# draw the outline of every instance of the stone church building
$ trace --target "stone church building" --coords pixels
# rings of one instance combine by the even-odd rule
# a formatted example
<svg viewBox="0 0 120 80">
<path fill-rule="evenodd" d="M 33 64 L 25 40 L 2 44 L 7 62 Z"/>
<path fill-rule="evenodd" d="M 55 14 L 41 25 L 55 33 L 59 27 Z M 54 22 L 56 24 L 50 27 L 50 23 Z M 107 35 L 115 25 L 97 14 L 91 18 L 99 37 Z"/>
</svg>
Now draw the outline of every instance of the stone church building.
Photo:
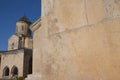
<svg viewBox="0 0 120 80">
<path fill-rule="evenodd" d="M 31 76 L 30 74 L 26 80 L 120 80 L 120 0 L 42 0 L 42 13 L 41 18 L 31 25 L 30 29 L 34 32 L 33 41 L 33 72 Z"/>
<path fill-rule="evenodd" d="M 11 36 L 8 41 L 8 51 L 0 51 L 0 78 L 12 78 L 16 77 L 27 76 L 27 74 L 32 74 L 32 55 L 33 41 L 31 33 L 31 29 L 30 31 L 29 26 L 32 24 L 25 16 L 23 17 L 16 22 L 16 33 Z"/>
<path fill-rule="evenodd" d="M 33 38 L 33 48 L 32 69 L 32 73 L 27 76 L 26 80 L 120 80 L 120 0 L 42 0 L 41 5 L 42 3 L 42 13 L 41 18 L 40 18 L 30 26 L 30 28 L 33 32 L 34 33 Z M 24 23 L 18 23 L 22 21 L 18 21 L 17 32 L 18 32 L 17 35 L 13 36 L 16 40 L 20 41 L 21 44 L 17 43 L 13 45 L 20 44 L 17 48 L 17 55 L 13 54 L 15 48 L 11 46 L 12 47 L 9 47 L 10 50 L 8 54 L 2 54 L 1 55 L 1 72 L 3 77 L 7 75 L 9 78 L 9 75 L 15 76 L 13 74 L 13 70 L 14 66 L 18 68 L 17 75 L 20 76 L 24 73 L 28 74 L 30 68 L 26 66 L 31 64 L 28 63 L 30 62 L 30 58 L 25 58 L 28 53 L 22 53 L 21 51 L 26 52 L 23 50 L 28 49 L 26 50 L 31 49 L 31 46 L 27 44 L 32 41 L 31 37 L 24 33 L 24 34 L 21 33 L 22 27 L 18 27 L 19 26 Z M 11 44 L 12 45 L 13 40 L 10 37 L 9 44 Z M 7 60 L 7 62 L 2 64 L 2 60 L 8 59 Z M 23 59 L 19 59 L 22 61 L 15 62 L 18 58 L 18 57 Z M 11 59 L 16 64 L 10 63 Z M 12 58 L 6 58 L 9 54 Z M 22 49 L 18 49 L 22 47 L 24 46 L 24 48 Z M 26 61 L 27 63 L 28 64 L 23 65 Z M 20 39 L 21 36 L 25 38 Z M 24 70 L 28 70 L 28 72 L 26 71 Z M 5 72 L 9 72 L 9 74 L 7 73 Z M 27 22 L 29 22 L 28 19 Z M 21 28 L 20 30 L 18 29 Z M 27 38 L 27 43 L 26 41 Z"/>
</svg>

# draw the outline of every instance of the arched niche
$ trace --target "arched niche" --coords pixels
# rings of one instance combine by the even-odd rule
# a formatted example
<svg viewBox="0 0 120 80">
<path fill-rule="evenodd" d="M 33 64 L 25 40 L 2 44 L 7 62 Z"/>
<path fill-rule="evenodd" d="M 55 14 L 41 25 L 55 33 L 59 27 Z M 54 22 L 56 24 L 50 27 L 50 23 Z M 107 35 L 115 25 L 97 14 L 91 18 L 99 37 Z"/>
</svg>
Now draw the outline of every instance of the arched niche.
<svg viewBox="0 0 120 80">
<path fill-rule="evenodd" d="M 3 77 L 8 76 L 9 76 L 9 71 L 10 71 L 8 66 L 6 66 L 3 70 Z"/>
</svg>

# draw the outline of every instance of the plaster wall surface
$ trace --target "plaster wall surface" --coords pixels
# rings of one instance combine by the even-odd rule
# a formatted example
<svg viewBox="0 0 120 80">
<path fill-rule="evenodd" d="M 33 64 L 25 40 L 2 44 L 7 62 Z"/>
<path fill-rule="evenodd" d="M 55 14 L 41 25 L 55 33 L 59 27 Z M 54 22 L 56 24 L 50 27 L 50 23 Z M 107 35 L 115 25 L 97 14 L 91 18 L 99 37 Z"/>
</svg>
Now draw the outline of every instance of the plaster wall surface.
<svg viewBox="0 0 120 80">
<path fill-rule="evenodd" d="M 34 31 L 33 62 L 33 73 L 34 75 L 38 75 L 42 78 L 37 80 L 120 80 L 120 75 L 119 77 L 120 70 L 119 66 L 120 66 L 119 62 L 120 60 L 120 11 L 120 1 L 118 0 L 43 0 L 42 3 L 42 15 L 41 22 L 37 23 L 40 24 L 38 29 Z"/>
</svg>

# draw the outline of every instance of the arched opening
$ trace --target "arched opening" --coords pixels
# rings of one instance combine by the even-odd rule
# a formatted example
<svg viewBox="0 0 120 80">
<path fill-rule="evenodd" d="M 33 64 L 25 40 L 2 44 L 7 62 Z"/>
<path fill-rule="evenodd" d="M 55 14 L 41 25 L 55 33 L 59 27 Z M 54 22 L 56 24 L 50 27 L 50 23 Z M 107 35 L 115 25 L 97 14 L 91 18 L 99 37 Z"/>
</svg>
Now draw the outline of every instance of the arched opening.
<svg viewBox="0 0 120 80">
<path fill-rule="evenodd" d="M 14 49 L 14 43 L 12 43 L 11 48 L 12 49 Z"/>
<path fill-rule="evenodd" d="M 24 26 L 22 26 L 22 31 L 24 31 Z"/>
<path fill-rule="evenodd" d="M 15 66 L 13 66 L 11 72 L 12 76 L 18 76 L 18 68 Z"/>
<path fill-rule="evenodd" d="M 6 66 L 3 70 L 3 76 L 9 76 L 9 68 Z"/>
<path fill-rule="evenodd" d="M 1 54 L 0 56 L 0 68 L 1 66 Z"/>
<path fill-rule="evenodd" d="M 29 62 L 28 74 L 32 74 L 32 57 L 30 57 Z"/>
</svg>

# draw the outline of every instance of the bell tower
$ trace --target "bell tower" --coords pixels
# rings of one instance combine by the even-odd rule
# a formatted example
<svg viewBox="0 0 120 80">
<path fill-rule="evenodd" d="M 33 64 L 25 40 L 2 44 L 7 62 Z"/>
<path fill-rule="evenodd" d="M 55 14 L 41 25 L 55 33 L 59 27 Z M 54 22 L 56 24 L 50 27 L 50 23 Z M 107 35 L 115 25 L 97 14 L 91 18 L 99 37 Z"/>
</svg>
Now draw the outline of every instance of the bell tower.
<svg viewBox="0 0 120 80">
<path fill-rule="evenodd" d="M 29 28 L 32 23 L 30 21 L 27 17 L 23 16 L 23 17 L 18 20 L 17 19 L 16 26 L 16 33 L 9 38 L 8 43 L 8 50 L 20 49 L 23 48 L 32 49 L 32 39 L 31 30 Z"/>
</svg>

